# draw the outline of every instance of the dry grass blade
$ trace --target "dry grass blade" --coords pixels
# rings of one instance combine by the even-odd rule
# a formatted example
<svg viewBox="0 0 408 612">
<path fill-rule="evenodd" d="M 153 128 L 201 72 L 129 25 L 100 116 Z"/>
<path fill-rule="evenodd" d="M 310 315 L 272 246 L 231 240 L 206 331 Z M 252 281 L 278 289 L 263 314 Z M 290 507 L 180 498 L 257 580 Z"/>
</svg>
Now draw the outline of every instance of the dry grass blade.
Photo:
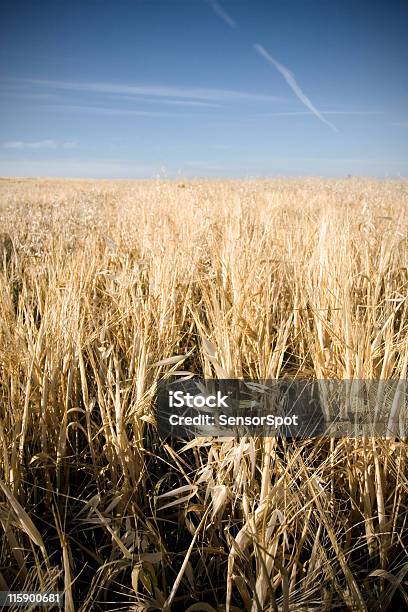
<svg viewBox="0 0 408 612">
<path fill-rule="evenodd" d="M 23 508 L 4 483 L 0 479 L 0 486 L 16 517 L 19 527 L 28 535 L 32 542 L 38 546 L 45 555 L 45 546 L 40 533 L 27 513 Z"/>
</svg>

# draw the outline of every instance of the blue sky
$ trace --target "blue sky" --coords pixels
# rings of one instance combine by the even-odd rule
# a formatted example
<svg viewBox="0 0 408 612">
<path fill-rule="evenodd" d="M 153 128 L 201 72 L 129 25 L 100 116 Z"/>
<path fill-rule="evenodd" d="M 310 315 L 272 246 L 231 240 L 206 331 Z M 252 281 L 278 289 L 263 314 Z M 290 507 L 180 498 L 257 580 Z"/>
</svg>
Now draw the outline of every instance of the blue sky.
<svg viewBox="0 0 408 612">
<path fill-rule="evenodd" d="M 2 2 L 0 13 L 0 175 L 113 178 L 290 176 L 311 175 L 327 176 L 364 175 L 384 177 L 408 176 L 408 47 L 406 31 L 408 3 L 404 1 L 316 0 L 116 0 L 24 1 Z"/>
</svg>

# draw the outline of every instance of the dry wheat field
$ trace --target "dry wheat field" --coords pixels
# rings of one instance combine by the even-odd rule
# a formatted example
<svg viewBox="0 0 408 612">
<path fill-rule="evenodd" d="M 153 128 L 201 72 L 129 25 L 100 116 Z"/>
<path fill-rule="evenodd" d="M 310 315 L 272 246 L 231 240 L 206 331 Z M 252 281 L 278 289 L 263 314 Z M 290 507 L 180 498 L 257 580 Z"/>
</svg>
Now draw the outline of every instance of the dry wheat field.
<svg viewBox="0 0 408 612">
<path fill-rule="evenodd" d="M 171 374 L 221 378 L 406 379 L 408 358 L 408 182 L 351 178 L 346 180 L 312 178 L 233 181 L 82 181 L 2 179 L 0 187 L 0 590 L 63 591 L 65 611 L 123 610 L 222 611 L 403 611 L 408 607 L 408 457 L 406 440 L 381 438 L 285 440 L 266 438 L 170 440 L 161 438 L 155 427 L 154 397 L 157 380 Z"/>
</svg>

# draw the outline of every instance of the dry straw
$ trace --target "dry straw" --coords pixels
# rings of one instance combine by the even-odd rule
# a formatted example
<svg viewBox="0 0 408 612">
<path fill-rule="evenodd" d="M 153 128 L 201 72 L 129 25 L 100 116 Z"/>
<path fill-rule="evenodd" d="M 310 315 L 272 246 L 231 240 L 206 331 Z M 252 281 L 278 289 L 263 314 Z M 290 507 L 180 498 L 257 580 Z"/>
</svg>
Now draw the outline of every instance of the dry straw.
<svg viewBox="0 0 408 612">
<path fill-rule="evenodd" d="M 298 179 L 294 180 L 187 183 L 183 189 L 170 182 L 3 181 L 0 187 L 0 259 L 0 519 L 3 536 L 0 551 L 0 590 L 65 590 L 65 610 L 133 609 L 286 611 L 401 610 L 407 606 L 407 447 L 404 440 L 382 439 L 279 441 L 272 439 L 197 439 L 185 444 L 158 439 L 153 403 L 157 379 L 170 374 L 262 379 L 288 377 L 350 379 L 356 378 L 405 379 L 407 370 L 408 190 L 404 181 Z M 400 400 L 394 397 L 391 418 L 399 417 Z"/>
</svg>

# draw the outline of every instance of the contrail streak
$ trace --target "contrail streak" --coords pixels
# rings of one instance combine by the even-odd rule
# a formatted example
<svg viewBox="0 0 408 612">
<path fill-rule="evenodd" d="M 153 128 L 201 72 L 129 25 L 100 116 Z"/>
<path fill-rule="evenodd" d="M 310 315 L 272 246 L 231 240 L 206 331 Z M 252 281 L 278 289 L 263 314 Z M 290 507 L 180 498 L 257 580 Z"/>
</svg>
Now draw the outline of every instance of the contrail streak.
<svg viewBox="0 0 408 612">
<path fill-rule="evenodd" d="M 319 110 L 315 107 L 311 101 L 305 94 L 297 82 L 294 74 L 268 53 L 262 45 L 255 43 L 254 47 L 258 53 L 262 56 L 275 68 L 280 72 L 292 90 L 298 98 L 309 110 L 313 114 L 322 122 L 331 128 L 335 132 L 339 131 L 336 126 L 325 118 Z M 219 17 L 229 26 L 234 29 L 237 27 L 237 23 L 227 14 L 219 3 L 215 0 L 207 0 L 210 5 L 218 17 Z"/>
<path fill-rule="evenodd" d="M 216 0 L 208 0 L 208 2 L 216 14 L 230 27 L 234 29 L 238 26 L 237 25 L 236 23 L 225 11 Z"/>
<path fill-rule="evenodd" d="M 326 119 L 321 113 L 313 104 L 310 99 L 306 96 L 298 84 L 293 74 L 286 67 L 281 64 L 267 52 L 263 46 L 259 44 L 255 44 L 254 47 L 258 53 L 262 56 L 274 67 L 280 72 L 292 90 L 299 99 L 318 119 L 331 128 L 335 132 L 339 131 L 337 127 Z"/>
</svg>

